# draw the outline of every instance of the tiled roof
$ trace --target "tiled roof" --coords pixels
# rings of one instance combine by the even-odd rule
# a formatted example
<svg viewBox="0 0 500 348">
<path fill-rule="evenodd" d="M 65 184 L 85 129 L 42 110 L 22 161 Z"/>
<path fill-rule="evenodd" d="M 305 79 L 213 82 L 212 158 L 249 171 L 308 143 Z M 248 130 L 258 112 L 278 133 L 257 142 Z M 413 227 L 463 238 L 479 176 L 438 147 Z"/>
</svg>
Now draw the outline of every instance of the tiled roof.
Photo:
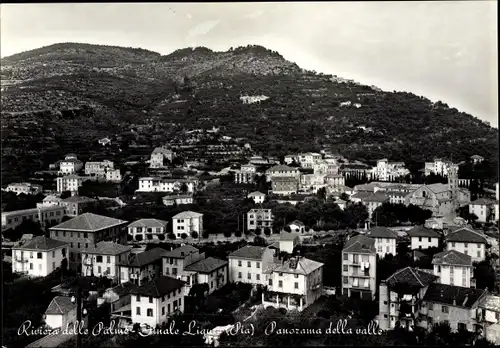
<svg viewBox="0 0 500 348">
<path fill-rule="evenodd" d="M 291 225 L 295 225 L 305 227 L 305 224 L 302 222 L 298 220 L 295 220 L 288 224 L 289 226 Z"/>
<path fill-rule="evenodd" d="M 411 229 L 407 231 L 408 236 L 413 237 L 424 237 L 439 238 L 440 234 L 433 230 L 425 227 L 421 225 L 417 226 L 416 226 Z"/>
<path fill-rule="evenodd" d="M 180 289 L 184 286 L 184 282 L 178 279 L 173 278 L 168 276 L 163 276 L 152 279 L 154 280 L 145 284 L 141 286 L 131 290 L 131 294 L 139 295 L 144 296 L 151 296 L 155 298 L 161 297 L 175 290 Z"/>
<path fill-rule="evenodd" d="M 323 266 L 325 264 L 312 260 L 308 259 L 304 257 L 301 257 L 296 260 L 297 263 L 296 268 L 292 268 L 291 265 L 292 259 L 287 260 L 284 264 L 277 267 L 272 272 L 278 272 L 296 274 L 300 274 L 307 275 L 311 273 L 317 269 Z"/>
<path fill-rule="evenodd" d="M 500 296 L 496 296 L 489 294 L 488 295 L 482 298 L 479 303 L 479 307 L 485 309 L 495 312 L 500 312 Z"/>
<path fill-rule="evenodd" d="M 54 195 L 50 195 L 46 197 L 43 200 L 43 202 L 62 201 L 63 200 L 59 197 Z"/>
<path fill-rule="evenodd" d="M 455 265 L 468 266 L 472 266 L 472 260 L 471 256 L 462 253 L 455 250 L 449 250 L 435 254 L 432 263 L 438 265 Z"/>
<path fill-rule="evenodd" d="M 218 259 L 211 257 L 207 258 L 199 261 L 185 267 L 185 271 L 190 271 L 202 273 L 210 273 L 228 264 L 228 261 Z"/>
<path fill-rule="evenodd" d="M 436 193 L 440 193 L 445 192 L 450 190 L 448 185 L 440 183 L 434 183 L 436 184 L 424 185 L 433 192 Z"/>
<path fill-rule="evenodd" d="M 76 203 L 77 203 L 96 202 L 97 200 L 95 199 L 83 196 L 72 196 L 62 200 L 63 202 Z"/>
<path fill-rule="evenodd" d="M 183 258 L 190 254 L 194 253 L 198 253 L 199 251 L 198 249 L 190 245 L 184 245 L 173 250 L 164 252 L 164 257 L 179 258 Z"/>
<path fill-rule="evenodd" d="M 130 254 L 128 260 L 123 261 L 119 263 L 121 266 L 136 267 L 141 267 L 145 266 L 162 259 L 166 252 L 167 251 L 159 247 L 140 253 L 134 254 Z"/>
<path fill-rule="evenodd" d="M 376 253 L 375 245 L 375 241 L 371 238 L 369 238 L 363 235 L 358 235 L 351 238 L 346 242 L 343 252 L 366 253 Z"/>
<path fill-rule="evenodd" d="M 487 243 L 485 236 L 480 232 L 472 230 L 472 229 L 467 227 L 463 227 L 458 229 L 453 232 L 448 234 L 446 238 L 446 242 L 458 242 L 479 243 Z"/>
<path fill-rule="evenodd" d="M 93 254 L 106 255 L 118 255 L 131 250 L 133 247 L 123 245 L 116 243 L 108 241 L 102 241 L 95 244 L 90 245 L 89 247 L 82 250 L 83 253 Z"/>
<path fill-rule="evenodd" d="M 480 198 L 476 200 L 469 203 L 469 205 L 490 205 L 495 204 L 495 200 L 491 199 L 484 198 Z"/>
<path fill-rule="evenodd" d="M 186 219 L 199 217 L 204 215 L 203 214 L 191 211 L 184 211 L 186 212 L 182 212 L 174 216 L 173 215 L 173 219 Z"/>
<path fill-rule="evenodd" d="M 126 283 L 121 283 L 121 284 L 110 289 L 112 291 L 118 295 L 120 297 L 130 294 L 130 292 L 134 289 L 138 287 L 136 284 L 129 282 L 124 282 Z"/>
<path fill-rule="evenodd" d="M 114 226 L 126 223 L 126 221 L 90 213 L 84 213 L 60 224 L 56 226 L 50 228 L 50 229 L 61 230 L 66 230 L 81 231 L 92 232 L 97 231 Z"/>
<path fill-rule="evenodd" d="M 57 240 L 51 239 L 44 236 L 37 236 L 26 242 L 25 244 L 13 249 L 30 250 L 41 250 L 45 251 L 68 245 L 69 243 L 64 242 Z"/>
<path fill-rule="evenodd" d="M 254 192 L 253 192 L 249 194 L 248 193 L 248 197 L 262 196 L 266 196 L 264 195 L 266 194 L 256 191 Z"/>
<path fill-rule="evenodd" d="M 370 192 L 361 191 L 356 193 L 351 196 L 351 199 L 364 199 L 374 194 Z"/>
<path fill-rule="evenodd" d="M 300 237 L 298 236 L 300 235 L 293 233 L 291 233 L 284 231 L 280 233 L 280 240 L 283 241 L 293 241 Z"/>
<path fill-rule="evenodd" d="M 392 238 L 396 239 L 398 236 L 397 232 L 393 231 L 388 228 L 384 227 L 377 227 L 379 226 L 371 228 L 368 236 L 374 238 Z"/>
<path fill-rule="evenodd" d="M 276 176 L 272 178 L 273 183 L 274 182 L 298 182 L 298 179 L 295 177 L 280 177 Z"/>
<path fill-rule="evenodd" d="M 168 222 L 166 221 L 155 219 L 141 219 L 136 221 L 135 221 L 128 225 L 129 228 L 138 227 L 145 227 L 154 228 L 159 227 L 163 228 L 167 226 Z"/>
<path fill-rule="evenodd" d="M 434 282 L 438 277 L 426 272 L 410 267 L 406 267 L 397 271 L 392 275 L 384 281 L 391 287 L 402 284 L 411 286 L 424 287 Z"/>
<path fill-rule="evenodd" d="M 299 170 L 297 168 L 293 168 L 286 165 L 277 165 L 268 169 L 267 172 L 281 171 L 285 171 L 289 172 L 293 171 L 294 172 Z"/>
<path fill-rule="evenodd" d="M 46 315 L 63 315 L 76 308 L 76 303 L 72 303 L 71 301 L 71 297 L 65 296 L 55 296 L 50 303 L 46 311 L 45 312 Z"/>
<path fill-rule="evenodd" d="M 389 197 L 383 193 L 381 192 L 376 192 L 376 193 L 363 199 L 361 199 L 365 202 L 384 202 L 389 201 Z"/>
<path fill-rule="evenodd" d="M 471 308 L 481 297 L 488 292 L 485 290 L 462 287 L 435 283 L 430 285 L 423 299 L 426 301 L 450 305 L 450 306 L 459 307 Z"/>
<path fill-rule="evenodd" d="M 229 257 L 240 258 L 244 259 L 261 260 L 263 255 L 263 254 L 267 248 L 266 247 L 262 247 L 247 245 L 235 251 L 228 256 Z"/>
<path fill-rule="evenodd" d="M 172 153 L 172 150 L 161 147 L 158 147 L 154 149 L 152 153 Z"/>
</svg>

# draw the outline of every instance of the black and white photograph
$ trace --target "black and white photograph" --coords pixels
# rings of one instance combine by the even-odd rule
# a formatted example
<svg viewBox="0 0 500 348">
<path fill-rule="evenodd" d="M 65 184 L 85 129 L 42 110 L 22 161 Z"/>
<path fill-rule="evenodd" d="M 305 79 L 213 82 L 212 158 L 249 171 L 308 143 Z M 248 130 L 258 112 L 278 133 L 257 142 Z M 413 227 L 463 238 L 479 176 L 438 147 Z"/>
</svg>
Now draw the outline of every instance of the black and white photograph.
<svg viewBox="0 0 500 348">
<path fill-rule="evenodd" d="M 194 2 L 15 3 L 7 1 L 0 4 L 1 158 L 2 348 L 211 347 L 459 346 L 500 347 L 500 279 L 498 81 L 498 39 L 497 0 L 467 0 L 459 1 Z"/>
</svg>

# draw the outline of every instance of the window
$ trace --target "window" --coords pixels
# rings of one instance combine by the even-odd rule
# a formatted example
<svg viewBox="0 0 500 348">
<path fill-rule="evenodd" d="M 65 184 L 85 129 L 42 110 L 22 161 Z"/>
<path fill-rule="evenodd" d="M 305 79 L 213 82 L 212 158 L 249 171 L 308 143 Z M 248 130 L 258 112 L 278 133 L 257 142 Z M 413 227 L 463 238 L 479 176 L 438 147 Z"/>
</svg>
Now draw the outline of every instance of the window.
<svg viewBox="0 0 500 348">
<path fill-rule="evenodd" d="M 348 265 L 343 265 L 343 270 L 344 272 L 348 272 Z"/>
<path fill-rule="evenodd" d="M 53 250 L 52 253 L 52 257 L 55 258 L 55 250 Z"/>
<path fill-rule="evenodd" d="M 278 286 L 279 287 L 281 288 L 283 284 L 284 283 L 280 280 L 279 279 Z"/>
<path fill-rule="evenodd" d="M 84 232 L 83 237 L 84 238 L 88 238 L 88 233 Z"/>
<path fill-rule="evenodd" d="M 248 276 L 247 276 L 250 281 L 251 279 L 251 273 L 248 273 Z"/>
<path fill-rule="evenodd" d="M 242 277 L 242 273 L 240 272 L 238 272 L 238 278 L 241 279 Z"/>
<path fill-rule="evenodd" d="M 388 318 L 388 315 L 386 314 L 384 314 L 384 318 Z"/>
<path fill-rule="evenodd" d="M 107 256 L 107 263 L 111 263 L 111 257 L 109 256 Z"/>
<path fill-rule="evenodd" d="M 251 263 L 249 260 L 247 263 L 247 267 L 251 267 Z"/>
<path fill-rule="evenodd" d="M 343 260 L 348 260 L 349 258 L 348 259 L 348 255 L 349 254 L 345 253 L 343 255 Z"/>
<path fill-rule="evenodd" d="M 30 252 L 30 257 L 32 260 L 33 256 L 33 252 Z"/>
<path fill-rule="evenodd" d="M 85 248 L 88 248 L 88 243 L 85 243 Z"/>
<path fill-rule="evenodd" d="M 162 315 L 165 315 L 165 308 L 163 305 L 162 310 Z"/>
<path fill-rule="evenodd" d="M 33 263 L 28 264 L 30 265 L 30 270 L 33 270 Z"/>
<path fill-rule="evenodd" d="M 149 296 L 149 303 L 153 303 L 153 297 L 151 296 Z"/>
<path fill-rule="evenodd" d="M 139 302 L 140 302 L 140 295 L 136 295 L 136 301 Z"/>
<path fill-rule="evenodd" d="M 437 267 L 437 272 L 440 273 L 441 271 L 441 267 L 439 264 Z"/>
<path fill-rule="evenodd" d="M 297 289 L 299 288 L 298 284 L 299 286 L 298 282 L 295 282 L 294 284 L 294 288 Z"/>
<path fill-rule="evenodd" d="M 464 243 L 464 248 L 468 248 L 468 243 Z"/>
<path fill-rule="evenodd" d="M 110 267 L 107 267 L 107 272 L 106 270 L 107 274 L 108 274 L 112 273 L 110 271 Z"/>
<path fill-rule="evenodd" d="M 100 274 L 101 274 L 101 266 L 98 266 L 98 270 L 97 273 Z"/>
<path fill-rule="evenodd" d="M 153 309 L 149 308 L 147 310 L 147 315 L 148 317 L 152 317 L 153 315 Z"/>
<path fill-rule="evenodd" d="M 477 257 L 480 258 L 481 258 L 481 252 L 479 249 L 477 252 Z"/>
<path fill-rule="evenodd" d="M 260 281 L 260 274 L 256 274 L 256 280 Z"/>
<path fill-rule="evenodd" d="M 445 313 L 449 313 L 449 308 L 446 306 L 442 306 L 442 312 Z"/>
<path fill-rule="evenodd" d="M 256 268 L 260 268 L 260 262 L 256 262 Z"/>
<path fill-rule="evenodd" d="M 422 237 L 419 237 L 419 242 L 422 242 Z"/>
<path fill-rule="evenodd" d="M 37 259 L 42 259 L 43 257 L 41 252 L 38 252 L 37 255 Z"/>
<path fill-rule="evenodd" d="M 280 271 L 279 276 L 283 276 L 283 272 L 282 274 Z"/>
<path fill-rule="evenodd" d="M 298 274 L 294 274 L 294 278 L 298 278 Z"/>
<path fill-rule="evenodd" d="M 386 305 L 389 303 L 387 301 L 383 301 L 383 304 Z"/>
<path fill-rule="evenodd" d="M 177 268 L 172 268 L 172 275 L 176 276 L 177 274 Z"/>
<path fill-rule="evenodd" d="M 431 237 L 429 237 L 428 240 L 429 244 L 431 241 Z"/>
<path fill-rule="evenodd" d="M 451 243 L 453 248 L 455 247 L 455 242 L 453 242 Z"/>
<path fill-rule="evenodd" d="M 348 277 L 344 276 L 343 279 L 343 284 L 348 284 Z"/>
<path fill-rule="evenodd" d="M 170 304 L 167 304 L 167 313 L 170 314 Z"/>
<path fill-rule="evenodd" d="M 174 311 L 177 306 L 177 300 L 174 300 L 173 303 Z"/>
<path fill-rule="evenodd" d="M 242 266 L 242 262 L 240 259 L 238 262 L 238 266 L 241 267 Z"/>
<path fill-rule="evenodd" d="M 463 323 L 458 323 L 458 329 L 459 331 L 463 331 L 467 330 L 467 324 Z"/>
<path fill-rule="evenodd" d="M 179 298 L 178 301 L 178 305 L 181 306 L 181 298 Z"/>
</svg>

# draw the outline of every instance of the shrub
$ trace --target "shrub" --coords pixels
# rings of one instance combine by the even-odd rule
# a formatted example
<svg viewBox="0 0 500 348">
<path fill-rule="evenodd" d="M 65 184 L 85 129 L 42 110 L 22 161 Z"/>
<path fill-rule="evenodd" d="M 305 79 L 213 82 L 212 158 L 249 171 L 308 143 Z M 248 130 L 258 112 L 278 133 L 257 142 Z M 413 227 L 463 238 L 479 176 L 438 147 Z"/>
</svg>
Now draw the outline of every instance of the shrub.
<svg viewBox="0 0 500 348">
<path fill-rule="evenodd" d="M 314 225 L 312 229 L 316 232 L 318 232 L 322 229 L 317 225 Z"/>
<path fill-rule="evenodd" d="M 230 230 L 225 230 L 227 231 L 224 231 L 223 235 L 228 238 L 231 237 L 232 233 Z"/>
<path fill-rule="evenodd" d="M 205 232 L 202 233 L 202 237 L 204 238 L 208 238 L 209 237 L 209 233 L 205 231 Z"/>
<path fill-rule="evenodd" d="M 291 230 L 290 226 L 286 225 L 288 226 L 285 226 L 284 230 L 287 232 L 291 232 Z"/>
<path fill-rule="evenodd" d="M 242 232 L 238 230 L 239 231 L 235 231 L 235 236 L 237 237 L 241 237 L 242 236 Z"/>
<path fill-rule="evenodd" d="M 143 240 L 143 236 L 141 235 L 136 235 L 135 239 L 139 242 Z"/>
<path fill-rule="evenodd" d="M 169 233 L 168 238 L 171 240 L 175 240 L 176 238 L 175 234 L 173 233 Z"/>
<path fill-rule="evenodd" d="M 267 237 L 268 236 L 271 234 L 271 229 L 269 227 L 265 227 L 264 229 L 264 233 Z"/>
<path fill-rule="evenodd" d="M 147 238 L 148 240 L 152 240 L 153 238 L 152 234 L 147 234 Z"/>
<path fill-rule="evenodd" d="M 132 241 L 133 239 L 133 235 L 128 234 L 127 237 L 127 241 Z"/>
<path fill-rule="evenodd" d="M 165 239 L 165 235 L 163 234 L 159 234 L 158 237 L 159 240 L 164 241 Z"/>
<path fill-rule="evenodd" d="M 191 237 L 195 239 L 197 239 L 199 236 L 199 234 L 195 231 L 194 230 L 191 234 Z"/>
<path fill-rule="evenodd" d="M 261 228 L 258 228 L 254 230 L 254 234 L 258 236 L 260 236 L 262 232 Z"/>
<path fill-rule="evenodd" d="M 325 225 L 323 227 L 324 230 L 327 231 L 334 230 L 336 227 L 336 225 L 331 223 L 325 223 Z"/>
<path fill-rule="evenodd" d="M 181 236 L 182 239 L 185 239 L 189 236 L 185 233 L 182 233 Z"/>
<path fill-rule="evenodd" d="M 250 230 L 246 229 L 244 232 L 245 235 L 248 235 L 252 232 Z"/>
</svg>

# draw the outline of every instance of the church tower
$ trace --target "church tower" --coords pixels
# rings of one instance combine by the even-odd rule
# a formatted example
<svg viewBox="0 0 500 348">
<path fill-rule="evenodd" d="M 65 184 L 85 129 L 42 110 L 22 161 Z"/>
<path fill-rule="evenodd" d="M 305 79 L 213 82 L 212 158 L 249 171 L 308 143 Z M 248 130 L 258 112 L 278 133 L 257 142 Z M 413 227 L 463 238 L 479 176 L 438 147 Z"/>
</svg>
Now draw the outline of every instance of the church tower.
<svg viewBox="0 0 500 348">
<path fill-rule="evenodd" d="M 458 205 L 458 165 L 453 164 L 449 166 L 448 175 L 448 185 L 450 190 L 451 196 L 450 198 L 452 199 L 455 205 Z"/>
</svg>

